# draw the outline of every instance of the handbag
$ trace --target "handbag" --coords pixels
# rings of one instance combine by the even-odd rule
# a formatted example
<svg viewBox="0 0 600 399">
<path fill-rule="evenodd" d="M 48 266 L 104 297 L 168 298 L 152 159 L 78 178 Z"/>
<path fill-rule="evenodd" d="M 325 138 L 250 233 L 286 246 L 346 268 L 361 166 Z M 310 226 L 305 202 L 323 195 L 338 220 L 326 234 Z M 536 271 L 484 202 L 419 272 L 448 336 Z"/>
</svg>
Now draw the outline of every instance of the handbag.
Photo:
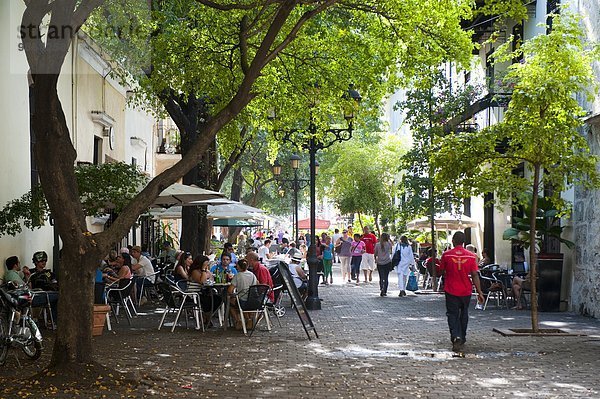
<svg viewBox="0 0 600 399">
<path fill-rule="evenodd" d="M 409 276 L 407 285 L 406 290 L 411 291 L 417 291 L 418 289 L 418 285 L 416 276 L 414 272 L 411 272 Z"/>
<path fill-rule="evenodd" d="M 392 267 L 394 267 L 398 265 L 401 259 L 401 253 L 399 248 L 394 254 L 392 258 Z"/>
<path fill-rule="evenodd" d="M 334 251 L 336 254 L 340 254 L 342 250 L 342 248 L 344 241 L 343 239 L 340 239 L 341 243 L 337 246 L 334 247 Z"/>
</svg>

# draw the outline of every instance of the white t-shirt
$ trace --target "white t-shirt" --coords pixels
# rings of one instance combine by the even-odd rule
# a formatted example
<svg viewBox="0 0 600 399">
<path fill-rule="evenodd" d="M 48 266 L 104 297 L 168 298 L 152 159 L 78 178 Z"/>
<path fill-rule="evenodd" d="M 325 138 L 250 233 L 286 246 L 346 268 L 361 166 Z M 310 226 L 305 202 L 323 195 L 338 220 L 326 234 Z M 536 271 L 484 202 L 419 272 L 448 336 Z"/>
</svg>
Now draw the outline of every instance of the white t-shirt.
<svg viewBox="0 0 600 399">
<path fill-rule="evenodd" d="M 263 245 L 258 250 L 258 255 L 259 259 L 262 259 L 262 261 L 268 260 L 269 248 Z"/>
<path fill-rule="evenodd" d="M 141 276 L 149 276 L 153 274 L 154 274 L 154 269 L 150 260 L 146 257 L 142 255 L 141 255 L 139 260 L 134 263 L 135 264 L 139 264 L 143 267 L 136 271 L 136 275 Z M 154 276 L 147 278 L 150 282 L 154 283 Z M 135 258 L 132 258 L 132 261 L 135 261 Z"/>
</svg>

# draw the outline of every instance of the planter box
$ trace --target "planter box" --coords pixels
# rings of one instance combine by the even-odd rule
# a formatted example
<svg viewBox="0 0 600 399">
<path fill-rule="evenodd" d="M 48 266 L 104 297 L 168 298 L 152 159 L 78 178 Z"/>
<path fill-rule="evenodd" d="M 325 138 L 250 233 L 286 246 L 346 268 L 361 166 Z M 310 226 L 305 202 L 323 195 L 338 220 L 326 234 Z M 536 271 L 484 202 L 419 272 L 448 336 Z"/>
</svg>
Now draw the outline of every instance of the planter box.
<svg viewBox="0 0 600 399">
<path fill-rule="evenodd" d="M 560 312 L 562 279 L 563 259 L 563 254 L 538 254 L 538 271 L 539 311 L 546 312 Z"/>
<path fill-rule="evenodd" d="M 110 310 L 110 305 L 94 305 L 93 316 L 93 327 L 92 336 L 98 336 L 102 335 L 107 314 Z"/>
</svg>

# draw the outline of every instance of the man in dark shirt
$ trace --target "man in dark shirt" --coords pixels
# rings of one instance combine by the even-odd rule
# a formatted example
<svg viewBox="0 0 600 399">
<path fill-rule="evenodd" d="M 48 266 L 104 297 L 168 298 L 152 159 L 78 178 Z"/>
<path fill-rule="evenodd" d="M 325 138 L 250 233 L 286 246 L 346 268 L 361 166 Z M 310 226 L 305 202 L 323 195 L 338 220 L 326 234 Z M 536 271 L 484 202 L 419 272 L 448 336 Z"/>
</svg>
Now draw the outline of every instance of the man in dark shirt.
<svg viewBox="0 0 600 399">
<path fill-rule="evenodd" d="M 45 269 L 48 259 L 48 255 L 43 251 L 38 251 L 34 253 L 32 260 L 36 268 L 33 270 L 29 279 L 29 283 L 33 289 L 40 289 L 46 291 L 58 291 L 58 283 L 55 274 L 51 270 Z"/>
</svg>

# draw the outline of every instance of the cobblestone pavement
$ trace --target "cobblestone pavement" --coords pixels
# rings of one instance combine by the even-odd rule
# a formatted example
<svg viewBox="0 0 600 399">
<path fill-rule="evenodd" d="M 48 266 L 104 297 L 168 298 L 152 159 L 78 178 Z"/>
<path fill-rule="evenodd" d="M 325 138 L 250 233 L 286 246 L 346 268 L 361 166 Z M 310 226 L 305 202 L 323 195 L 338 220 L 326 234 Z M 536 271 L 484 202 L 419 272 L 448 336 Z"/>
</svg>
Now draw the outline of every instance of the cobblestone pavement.
<svg viewBox="0 0 600 399">
<path fill-rule="evenodd" d="M 471 317 L 464 358 L 453 357 L 446 321 L 443 294 L 415 295 L 399 298 L 394 272 L 390 282 L 391 291 L 387 297 L 380 297 L 376 277 L 368 284 L 337 284 L 319 287 L 323 310 L 310 312 L 320 338 L 309 341 L 295 312 L 288 307 L 280 328 L 276 323 L 271 333 L 262 325 L 250 340 L 238 331 L 213 328 L 204 333 L 180 326 L 172 334 L 169 329 L 156 330 L 161 315 L 148 305 L 140 310 L 147 312 L 134 319 L 131 329 L 123 320 L 113 331 L 95 339 L 101 362 L 120 371 L 137 371 L 143 378 L 143 384 L 128 395 L 121 393 L 106 393 L 108 397 L 267 398 L 295 398 L 314 397 L 337 398 L 465 398 L 514 397 L 537 398 L 592 398 L 600 396 L 600 378 L 597 373 L 600 363 L 600 321 L 566 313 L 540 313 L 541 328 L 559 328 L 588 335 L 561 337 L 503 337 L 493 332 L 491 328 L 530 327 L 529 312 L 489 308 L 485 311 L 470 310 Z"/>
</svg>

